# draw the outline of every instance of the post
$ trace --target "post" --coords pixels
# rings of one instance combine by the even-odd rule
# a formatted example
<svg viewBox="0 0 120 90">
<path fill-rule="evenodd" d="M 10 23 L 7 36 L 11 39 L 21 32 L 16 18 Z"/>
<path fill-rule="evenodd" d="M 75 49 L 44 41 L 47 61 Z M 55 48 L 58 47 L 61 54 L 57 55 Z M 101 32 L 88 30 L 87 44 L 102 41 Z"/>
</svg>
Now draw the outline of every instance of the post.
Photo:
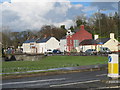
<svg viewBox="0 0 120 90">
<path fill-rule="evenodd" d="M 113 79 L 118 79 L 119 77 L 119 65 L 118 54 L 109 54 L 108 57 L 108 77 L 111 77 Z"/>
</svg>

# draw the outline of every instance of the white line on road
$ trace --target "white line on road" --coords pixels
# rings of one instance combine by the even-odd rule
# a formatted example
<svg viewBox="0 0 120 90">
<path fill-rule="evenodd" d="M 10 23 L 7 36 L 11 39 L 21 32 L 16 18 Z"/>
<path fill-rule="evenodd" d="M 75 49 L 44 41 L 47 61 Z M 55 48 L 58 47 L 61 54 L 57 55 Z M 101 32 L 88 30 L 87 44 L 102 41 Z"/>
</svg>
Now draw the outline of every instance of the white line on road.
<svg viewBox="0 0 120 90">
<path fill-rule="evenodd" d="M 106 76 L 108 74 L 102 74 L 100 75 L 95 75 L 98 76 Z"/>
<path fill-rule="evenodd" d="M 100 87 L 96 89 L 105 89 L 112 88 L 110 89 L 115 88 L 120 88 L 120 86 L 111 86 L 107 87 Z"/>
<path fill-rule="evenodd" d="M 92 80 L 90 81 L 79 82 L 69 83 L 57 85 L 50 85 L 50 87 L 54 87 L 65 86 L 69 85 L 80 84 L 86 83 L 97 82 L 101 80 Z"/>
<path fill-rule="evenodd" d="M 19 84 L 32 83 L 39 82 L 50 81 L 61 80 L 65 80 L 65 78 L 61 78 L 57 79 L 52 79 L 40 80 L 32 81 L 28 81 L 24 82 L 26 81 L 22 82 L 13 82 L 0 84 L 0 85 L 4 85 L 15 84 Z"/>
</svg>

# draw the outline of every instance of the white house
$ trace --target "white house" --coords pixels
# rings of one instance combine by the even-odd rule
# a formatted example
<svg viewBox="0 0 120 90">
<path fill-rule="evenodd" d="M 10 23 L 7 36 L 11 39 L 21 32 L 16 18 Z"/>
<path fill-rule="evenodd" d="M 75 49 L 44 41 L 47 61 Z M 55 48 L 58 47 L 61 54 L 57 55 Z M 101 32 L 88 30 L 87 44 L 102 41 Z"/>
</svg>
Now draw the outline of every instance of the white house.
<svg viewBox="0 0 120 90">
<path fill-rule="evenodd" d="M 59 49 L 60 47 L 59 42 L 56 38 L 52 37 L 47 37 L 49 38 L 37 39 L 33 39 L 25 41 L 22 46 L 23 48 L 23 53 L 44 53 L 49 49 L 53 50 L 54 49 Z"/>
<path fill-rule="evenodd" d="M 41 40 L 38 40 L 36 43 L 37 49 L 37 53 L 44 53 L 49 49 L 53 50 L 56 49 L 60 49 L 60 43 L 59 42 L 56 38 L 52 37 L 47 37 L 49 38 L 45 38 Z"/>
<path fill-rule="evenodd" d="M 118 42 L 119 44 L 118 40 L 115 39 L 114 34 L 115 33 L 110 33 L 110 38 L 98 38 L 98 35 L 96 35 L 94 36 L 94 40 L 92 39 L 85 40 L 80 43 L 80 48 L 83 52 L 88 49 L 97 49 L 95 50 L 99 51 L 100 47 L 105 47 L 109 48 L 112 52 L 117 52 L 118 50 Z"/>
<path fill-rule="evenodd" d="M 66 36 L 61 39 L 60 40 L 60 51 L 62 52 L 67 51 L 67 43 Z"/>
</svg>

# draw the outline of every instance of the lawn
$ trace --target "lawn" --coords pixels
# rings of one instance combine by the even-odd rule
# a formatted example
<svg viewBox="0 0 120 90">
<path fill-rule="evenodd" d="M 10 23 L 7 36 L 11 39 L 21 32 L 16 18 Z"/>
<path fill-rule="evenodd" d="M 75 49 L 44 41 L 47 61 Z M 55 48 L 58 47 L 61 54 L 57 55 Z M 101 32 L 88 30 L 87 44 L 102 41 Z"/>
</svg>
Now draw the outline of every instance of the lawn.
<svg viewBox="0 0 120 90">
<path fill-rule="evenodd" d="M 2 65 L 2 69 L 3 73 L 12 72 L 24 71 L 33 70 L 40 70 L 53 68 L 68 67 L 73 67 L 80 66 L 89 65 L 102 64 L 106 64 L 108 62 L 108 58 L 107 57 L 91 56 L 49 56 L 47 57 L 46 57 L 39 61 L 19 61 L 3 62 Z"/>
</svg>

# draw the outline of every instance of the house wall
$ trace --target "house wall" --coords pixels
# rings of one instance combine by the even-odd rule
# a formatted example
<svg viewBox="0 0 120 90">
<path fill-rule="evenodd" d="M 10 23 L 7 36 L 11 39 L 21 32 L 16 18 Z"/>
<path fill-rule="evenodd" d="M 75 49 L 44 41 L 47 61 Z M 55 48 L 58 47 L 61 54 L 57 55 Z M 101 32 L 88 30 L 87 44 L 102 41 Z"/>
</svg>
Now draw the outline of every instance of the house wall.
<svg viewBox="0 0 120 90">
<path fill-rule="evenodd" d="M 62 52 L 67 51 L 67 43 L 66 39 L 61 39 L 60 42 L 60 51 Z"/>
<path fill-rule="evenodd" d="M 103 47 L 107 47 L 112 51 L 118 51 L 118 41 L 115 39 L 110 39 L 110 40 L 106 42 L 103 46 Z"/>
<path fill-rule="evenodd" d="M 23 49 L 23 53 L 37 53 L 37 50 L 36 43 L 23 43 L 22 47 Z M 34 49 L 32 46 L 33 45 L 34 45 Z M 32 44 L 32 45 L 31 45 L 31 44 Z"/>
<path fill-rule="evenodd" d="M 56 39 L 53 37 L 51 37 L 46 43 L 46 50 L 49 49 L 53 50 L 56 49 L 60 49 L 60 42 Z"/>
<path fill-rule="evenodd" d="M 78 40 L 79 43 L 82 42 L 83 40 L 85 40 L 85 39 L 92 39 L 92 34 L 90 33 L 84 29 L 84 26 L 83 25 L 81 26 L 80 30 L 75 33 L 75 34 L 72 35 L 71 36 L 69 35 L 69 36 L 67 36 L 67 46 L 69 47 L 67 49 L 68 52 L 71 51 L 71 49 L 73 49 L 73 48 L 77 48 L 77 47 L 74 47 L 74 40 Z M 80 51 L 78 50 L 78 51 Z M 79 46 L 78 46 L 79 47 Z"/>
<path fill-rule="evenodd" d="M 23 47 L 22 45 L 23 49 L 23 53 L 31 53 L 30 47 L 30 43 L 23 43 Z"/>
<path fill-rule="evenodd" d="M 42 53 L 46 52 L 46 43 L 37 43 L 37 53 Z"/>
<path fill-rule="evenodd" d="M 84 52 L 88 49 L 96 49 L 97 46 L 95 45 L 82 45 L 79 47 L 81 52 L 82 50 Z"/>
</svg>

